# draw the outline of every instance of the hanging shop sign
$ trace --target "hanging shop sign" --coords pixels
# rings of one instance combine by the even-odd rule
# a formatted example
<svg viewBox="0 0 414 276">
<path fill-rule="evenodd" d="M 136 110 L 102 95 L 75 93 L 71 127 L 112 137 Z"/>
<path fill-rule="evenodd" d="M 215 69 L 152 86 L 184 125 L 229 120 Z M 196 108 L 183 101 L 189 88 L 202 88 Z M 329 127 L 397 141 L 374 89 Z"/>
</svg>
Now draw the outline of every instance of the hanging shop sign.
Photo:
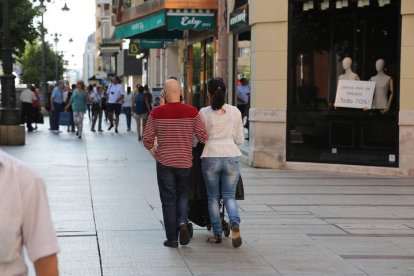
<svg viewBox="0 0 414 276">
<path fill-rule="evenodd" d="M 139 44 L 141 49 L 163 49 L 167 47 L 168 45 L 169 44 L 175 41 L 176 40 L 154 40 L 142 39 Z"/>
<path fill-rule="evenodd" d="M 169 31 L 176 30 L 182 30 L 180 31 L 189 30 L 208 30 L 213 31 L 215 28 L 215 20 L 214 13 L 210 13 L 200 14 L 196 13 L 192 14 L 188 13 L 189 14 L 177 13 L 167 13 L 167 23 Z"/>
<path fill-rule="evenodd" d="M 344 80 L 339 80 L 335 101 L 335 107 L 357 108 L 366 109 L 370 109 L 372 105 L 373 94 L 375 87 L 375 82 L 371 81 L 366 81 Z"/>
<path fill-rule="evenodd" d="M 229 30 L 233 32 L 246 29 L 249 28 L 248 8 L 248 6 L 247 5 L 233 11 L 230 15 L 229 22 Z"/>
<path fill-rule="evenodd" d="M 140 50 L 140 45 L 138 41 L 131 41 L 129 45 L 128 51 L 128 55 L 135 56 L 139 54 Z"/>
<path fill-rule="evenodd" d="M 165 13 L 164 11 L 158 13 L 151 16 L 146 17 L 136 21 L 116 27 L 114 35 L 115 39 L 127 38 L 154 29 L 164 26 L 166 24 Z"/>
</svg>

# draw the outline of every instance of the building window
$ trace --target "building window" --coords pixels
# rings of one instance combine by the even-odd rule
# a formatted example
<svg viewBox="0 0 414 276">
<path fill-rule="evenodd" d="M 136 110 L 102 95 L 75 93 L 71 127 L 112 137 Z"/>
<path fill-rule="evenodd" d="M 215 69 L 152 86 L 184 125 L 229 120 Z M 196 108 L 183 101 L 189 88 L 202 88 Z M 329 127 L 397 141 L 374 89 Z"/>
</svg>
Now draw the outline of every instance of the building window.
<svg viewBox="0 0 414 276">
<path fill-rule="evenodd" d="M 368 165 L 381 166 L 398 166 L 398 130 L 400 45 L 400 1 L 365 1 L 347 0 L 343 1 L 325 0 L 304 1 L 300 0 L 289 0 L 289 71 L 287 126 L 287 161 L 298 161 Z M 389 111 L 383 106 L 375 106 L 375 102 L 370 108 L 334 107 L 339 79 L 349 79 L 365 81 L 376 80 L 377 71 L 376 64 L 379 59 L 385 61 L 385 74 L 392 78 L 392 83 L 386 80 L 387 84 L 393 84 L 393 89 L 389 88 L 382 95 L 385 102 L 390 102 Z M 376 87 L 372 101 L 378 99 L 381 91 Z M 345 73 L 344 67 L 351 66 Z M 394 91 L 392 100 L 389 98 Z"/>
</svg>

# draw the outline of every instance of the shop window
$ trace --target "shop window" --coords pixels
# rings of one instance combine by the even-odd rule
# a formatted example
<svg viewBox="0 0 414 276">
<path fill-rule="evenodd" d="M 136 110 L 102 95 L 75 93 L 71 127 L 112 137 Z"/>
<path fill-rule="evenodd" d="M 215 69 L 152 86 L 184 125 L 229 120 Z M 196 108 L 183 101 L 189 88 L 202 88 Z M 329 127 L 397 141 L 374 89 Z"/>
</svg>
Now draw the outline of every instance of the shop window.
<svg viewBox="0 0 414 276">
<path fill-rule="evenodd" d="M 398 122 L 400 47 L 400 1 L 370 1 L 348 0 L 341 1 L 327 0 L 289 0 L 289 73 L 287 127 L 287 161 L 298 161 L 353 164 L 382 166 L 397 166 L 398 146 Z M 351 68 L 355 80 L 368 81 L 377 74 L 376 61 L 381 60 L 385 61 L 385 74 L 392 78 L 393 98 L 389 110 L 383 107 L 359 108 L 347 108 L 334 106 L 337 91 L 338 81 L 344 73 L 344 58 L 352 61 Z M 389 88 L 383 96 L 387 102 L 392 92 Z"/>
</svg>

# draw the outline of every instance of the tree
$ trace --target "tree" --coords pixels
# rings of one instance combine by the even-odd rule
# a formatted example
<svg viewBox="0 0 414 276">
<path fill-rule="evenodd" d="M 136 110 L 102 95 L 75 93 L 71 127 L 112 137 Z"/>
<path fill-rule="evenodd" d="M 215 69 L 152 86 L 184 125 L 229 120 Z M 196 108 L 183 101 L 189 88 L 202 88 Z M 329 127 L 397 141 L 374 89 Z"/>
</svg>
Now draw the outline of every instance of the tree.
<svg viewBox="0 0 414 276">
<path fill-rule="evenodd" d="M 11 43 L 13 50 L 14 54 L 18 57 L 20 57 L 25 49 L 26 41 L 34 41 L 40 36 L 40 31 L 34 26 L 33 22 L 35 17 L 40 15 L 39 11 L 37 11 L 29 0 L 9 0 L 12 4 L 10 5 L 11 11 L 10 17 L 11 19 L 10 25 L 11 37 Z M 0 5 L 0 37 L 3 37 L 2 25 L 3 19 L 2 13 L 3 5 Z M 0 40 L 0 48 L 2 48 L 2 40 Z M 0 50 L 0 60 L 2 54 Z"/>
<path fill-rule="evenodd" d="M 21 78 L 24 83 L 28 83 L 35 84 L 36 86 L 40 85 L 42 68 L 41 67 L 41 44 L 37 40 L 34 44 L 26 43 L 26 48 L 23 54 L 18 61 L 22 68 L 23 72 Z M 45 68 L 46 72 L 47 80 L 55 80 L 55 70 L 56 66 L 55 62 L 57 57 L 58 73 L 58 79 L 62 79 L 63 74 L 65 70 L 65 66 L 66 62 L 63 60 L 63 56 L 55 53 L 52 47 L 49 43 L 45 43 Z"/>
</svg>

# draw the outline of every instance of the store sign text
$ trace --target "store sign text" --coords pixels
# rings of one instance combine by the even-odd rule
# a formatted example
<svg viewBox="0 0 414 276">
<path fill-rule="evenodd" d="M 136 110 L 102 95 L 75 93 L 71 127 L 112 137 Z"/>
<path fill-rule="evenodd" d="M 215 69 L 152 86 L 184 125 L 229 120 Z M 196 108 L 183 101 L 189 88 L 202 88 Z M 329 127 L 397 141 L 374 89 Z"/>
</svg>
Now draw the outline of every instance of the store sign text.
<svg viewBox="0 0 414 276">
<path fill-rule="evenodd" d="M 370 109 L 372 104 L 372 100 L 375 87 L 375 82 L 369 81 L 342 80 L 339 80 L 338 85 L 335 102 L 335 107 L 357 108 L 366 109 Z"/>
</svg>

